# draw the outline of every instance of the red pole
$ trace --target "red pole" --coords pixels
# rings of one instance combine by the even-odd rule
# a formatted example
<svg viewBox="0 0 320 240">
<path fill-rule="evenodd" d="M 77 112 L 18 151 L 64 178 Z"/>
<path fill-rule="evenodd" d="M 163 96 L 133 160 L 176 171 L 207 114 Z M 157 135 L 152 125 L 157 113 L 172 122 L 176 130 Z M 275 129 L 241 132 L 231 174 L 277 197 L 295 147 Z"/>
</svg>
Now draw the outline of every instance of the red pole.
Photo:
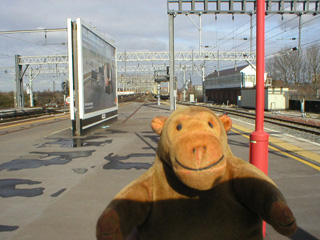
<svg viewBox="0 0 320 240">
<path fill-rule="evenodd" d="M 257 38 L 256 43 L 257 47 L 256 52 L 257 61 L 256 72 L 256 112 L 255 131 L 250 134 L 250 163 L 254 165 L 261 170 L 266 174 L 268 174 L 268 144 L 269 134 L 264 131 L 264 98 L 265 100 L 264 92 L 264 88 L 265 56 L 265 0 L 256 0 L 257 8 L 257 12 L 256 16 L 257 26 Z M 266 225 L 264 221 L 263 226 L 263 236 L 266 237 Z"/>
</svg>

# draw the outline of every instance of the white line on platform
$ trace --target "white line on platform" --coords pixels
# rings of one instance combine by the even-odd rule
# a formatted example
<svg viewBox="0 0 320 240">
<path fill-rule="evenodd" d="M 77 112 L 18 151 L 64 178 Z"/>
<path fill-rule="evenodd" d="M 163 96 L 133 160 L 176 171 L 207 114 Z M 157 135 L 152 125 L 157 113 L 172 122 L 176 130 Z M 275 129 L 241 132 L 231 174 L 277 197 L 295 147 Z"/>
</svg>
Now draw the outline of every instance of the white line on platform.
<svg viewBox="0 0 320 240">
<path fill-rule="evenodd" d="M 68 127 L 66 128 L 52 133 L 45 137 L 49 137 L 50 136 L 58 133 L 68 129 L 71 129 L 71 127 Z"/>
</svg>

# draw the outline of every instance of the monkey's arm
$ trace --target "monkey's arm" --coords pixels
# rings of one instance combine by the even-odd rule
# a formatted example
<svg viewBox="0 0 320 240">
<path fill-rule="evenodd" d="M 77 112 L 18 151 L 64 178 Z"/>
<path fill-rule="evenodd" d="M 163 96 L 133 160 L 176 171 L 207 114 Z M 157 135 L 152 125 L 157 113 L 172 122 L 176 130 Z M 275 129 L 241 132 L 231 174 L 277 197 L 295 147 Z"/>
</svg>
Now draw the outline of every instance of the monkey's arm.
<svg viewBox="0 0 320 240">
<path fill-rule="evenodd" d="M 284 197 L 274 182 L 260 170 L 254 166 L 240 159 L 236 159 L 236 164 L 233 181 L 234 190 L 240 202 L 246 207 L 260 216 L 262 219 L 271 224 L 274 229 L 283 235 L 290 236 L 296 232 L 297 226 L 294 216 Z"/>
<path fill-rule="evenodd" d="M 96 231 L 96 235 L 97 239 L 102 240 L 120 240 L 125 239 L 132 231 L 136 227 L 140 225 L 144 222 L 147 217 L 150 210 L 151 205 L 152 201 L 152 179 L 148 178 L 143 181 L 139 181 L 139 179 L 131 184 L 125 188 L 114 198 L 103 212 L 99 218 L 97 224 Z"/>
</svg>

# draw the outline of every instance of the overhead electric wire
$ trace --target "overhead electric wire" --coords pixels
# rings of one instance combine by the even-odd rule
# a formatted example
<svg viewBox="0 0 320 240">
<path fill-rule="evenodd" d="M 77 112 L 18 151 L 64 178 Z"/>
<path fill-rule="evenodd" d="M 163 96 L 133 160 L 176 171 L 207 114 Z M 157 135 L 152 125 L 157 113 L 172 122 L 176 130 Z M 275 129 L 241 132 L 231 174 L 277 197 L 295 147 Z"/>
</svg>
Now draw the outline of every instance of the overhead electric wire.
<svg viewBox="0 0 320 240">
<path fill-rule="evenodd" d="M 9 57 L 16 57 L 14 56 L 6 55 L 4 54 L 0 54 L 0 56 Z"/>
<path fill-rule="evenodd" d="M 267 33 L 272 31 L 283 25 L 296 19 L 297 18 L 293 18 L 285 22 L 278 26 L 271 29 L 266 32 Z M 300 47 L 305 46 L 319 42 L 320 42 L 320 39 L 318 39 L 307 43 L 301 44 Z M 302 26 L 312 21 L 313 21 L 317 20 L 320 16 L 319 17 L 315 17 L 301 24 L 300 26 Z M 309 31 L 316 28 L 320 27 L 320 25 L 318 26 L 317 26 L 303 30 L 302 33 Z M 247 43 L 248 42 L 244 42 L 230 49 L 235 49 Z M 279 35 L 280 34 L 276 34 L 271 37 L 270 37 L 265 40 L 266 42 L 275 37 Z M 300 25 L 297 25 L 292 27 L 288 30 L 287 30 L 288 32 L 293 30 Z M 211 63 L 211 64 L 207 66 L 207 68 L 212 67 L 213 64 L 215 64 L 215 63 Z M 266 46 L 273 44 L 273 42 L 269 42 L 271 43 L 266 44 Z M 234 65 L 233 63 L 232 65 L 227 65 L 223 68 Z M 243 50 L 244 51 L 248 49 L 250 48 L 248 47 Z M 294 34 L 290 35 L 292 36 L 298 34 L 296 33 Z M 275 53 L 271 53 L 271 54 L 266 56 L 266 57 L 271 55 Z M 242 32 L 237 35 L 244 33 Z M 252 38 L 255 39 L 256 37 Z M 230 41 L 231 39 L 227 40 Z M 256 45 L 257 44 L 253 45 L 256 46 Z M 271 15 L 274 16 L 276 15 Z M 231 34 L 230 32 L 229 35 Z"/>
<path fill-rule="evenodd" d="M 265 34 L 266 34 L 272 31 L 285 24 L 295 19 L 295 18 L 292 19 L 287 21 L 283 23 L 278 26 L 271 29 L 265 32 Z M 229 51 L 231 51 L 231 50 L 236 48 L 242 45 L 246 44 L 246 42 L 244 43 L 242 43 L 230 49 Z M 255 36 L 252 40 L 256 38 Z M 278 35 L 280 34 L 276 34 L 276 36 Z M 264 40 L 266 41 L 269 39 Z M 245 50 L 248 49 L 247 47 Z"/>
<path fill-rule="evenodd" d="M 216 44 L 214 44 L 211 46 L 217 45 L 218 42 L 223 39 L 230 35 L 230 34 L 234 32 L 230 32 L 230 33 L 226 35 L 221 39 L 220 38 L 217 42 L 216 40 Z M 240 26 L 237 30 L 238 30 L 244 26 L 250 23 L 251 20 L 248 21 Z M 270 15 L 266 18 L 266 20 L 271 18 L 272 17 L 276 15 L 274 14 Z M 246 31 L 246 30 L 242 32 L 237 34 L 235 37 L 234 35 L 234 39 L 236 36 L 238 36 L 244 32 Z M 233 39 L 231 38 L 226 41 L 221 44 L 223 44 Z M 252 28 L 256 26 L 256 24 L 254 24 L 253 23 Z M 278 3 L 274 3 L 273 6 L 277 4 Z M 254 18 L 257 15 L 253 15 Z"/>
<path fill-rule="evenodd" d="M 45 45 L 37 43 L 32 42 L 18 38 L 10 36 L 4 36 L 7 37 L 20 41 L 32 44 L 39 46 L 45 47 L 51 50 L 60 52 L 61 53 L 66 53 L 60 50 L 54 49 L 56 48 L 49 47 Z M 1 37 L 5 37 L 2 35 L 0 35 Z"/>
<path fill-rule="evenodd" d="M 285 24 L 286 24 L 296 19 L 297 18 L 292 18 L 277 26 L 273 28 L 266 31 L 266 33 L 269 33 Z M 320 39 L 306 43 L 302 44 L 301 43 L 300 47 L 305 46 L 319 42 L 320 42 Z M 241 34 L 246 31 L 241 31 L 243 32 L 238 33 L 231 38 L 223 42 L 221 45 L 235 38 Z M 211 63 L 204 67 L 207 69 L 211 68 L 215 68 L 217 66 L 212 66 L 217 63 L 215 62 L 209 62 Z M 303 23 L 299 26 L 302 26 L 312 21 L 316 21 L 319 17 L 315 17 Z M 224 38 L 216 40 L 216 42 L 208 49 L 210 49 L 217 45 L 217 44 Z M 236 64 L 228 64 L 223 66 L 224 69 L 227 68 L 234 66 Z M 309 31 L 320 26 L 316 26 L 311 28 L 305 29 L 302 33 Z M 248 42 L 245 42 L 233 47 L 231 50 L 243 45 L 247 43 Z M 280 34 L 277 34 L 265 40 L 266 42 L 275 37 L 279 35 Z M 289 30 L 285 30 L 288 31 L 289 32 L 295 29 L 298 25 L 293 27 L 292 26 Z M 237 31 L 242 27 L 249 23 L 251 21 L 249 21 L 244 24 L 241 25 L 237 30 Z M 234 34 L 234 31 L 233 31 L 224 36 L 225 39 L 228 35 Z M 275 14 L 271 15 L 269 16 L 271 17 L 266 18 L 266 20 L 271 18 L 272 17 L 277 15 Z M 273 44 L 273 42 L 268 43 L 270 44 L 265 44 L 268 45 Z M 249 49 L 249 47 L 248 46 L 245 50 Z M 252 40 L 257 38 L 255 36 Z M 251 27 L 253 27 L 257 24 L 255 24 Z M 253 45 L 256 46 L 256 45 L 257 44 Z M 270 54 L 271 55 L 275 53 Z M 293 34 L 294 35 L 297 33 Z"/>
<path fill-rule="evenodd" d="M 315 17 L 310 20 L 307 21 L 301 24 L 301 26 L 302 26 L 312 21 L 316 20 L 320 18 L 320 16 L 316 17 Z M 275 37 L 279 35 L 279 33 L 276 34 L 270 37 L 265 39 L 265 43 L 266 42 Z M 300 25 L 297 25 L 292 27 L 287 31 L 290 31 L 294 29 Z M 274 42 L 270 42 L 272 43 L 266 44 L 266 46 L 271 44 Z M 249 49 L 249 47 L 248 47 L 243 50 L 245 50 Z M 303 30 L 305 31 L 309 30 L 307 29 Z M 271 29 L 273 30 L 276 28 Z M 291 18 L 290 22 L 292 20 Z M 257 44 L 253 45 L 256 46 L 256 45 Z M 292 18 L 295 19 L 297 18 Z M 315 26 L 318 27 L 320 26 Z M 272 30 L 268 31 L 269 32 Z M 287 21 L 286 23 L 288 23 Z"/>
<path fill-rule="evenodd" d="M 223 39 L 224 39 L 231 34 L 232 34 L 235 32 L 233 31 L 229 33 L 222 38 L 217 40 L 209 49 L 215 47 L 213 46 L 217 46 L 218 43 Z M 246 29 L 245 31 L 243 31 L 232 38 L 229 39 L 222 43 L 221 45 L 231 40 L 237 36 L 238 36 L 244 32 L 247 31 Z M 246 22 L 240 26 L 237 30 L 241 29 L 241 28 L 251 22 L 250 21 L 250 20 Z M 214 64 L 216 63 L 211 63 L 207 65 L 206 68 L 210 67 Z"/>
<path fill-rule="evenodd" d="M 305 43 L 300 46 L 303 46 L 312 44 L 316 42 L 320 42 L 320 39 L 316 39 L 318 40 L 315 40 L 311 42 Z M 306 49 L 308 49 L 307 47 Z"/>
<path fill-rule="evenodd" d="M 301 34 L 305 33 L 313 29 L 318 28 L 320 27 L 320 25 L 316 26 L 315 26 L 311 28 L 306 29 L 301 32 Z M 296 33 L 292 34 L 288 36 L 284 37 L 286 38 L 290 38 L 297 35 L 299 33 Z"/>
<path fill-rule="evenodd" d="M 59 32 L 63 31 L 66 32 L 67 30 L 67 28 L 61 28 L 47 29 L 43 28 L 45 29 L 39 29 L 25 30 L 21 30 L 5 31 L 0 31 L 0 35 L 3 34 L 8 34 L 25 33 L 30 33 L 45 32 L 45 33 L 50 32 Z"/>
<path fill-rule="evenodd" d="M 214 47 L 212 46 L 216 46 L 220 41 L 224 39 L 231 34 L 233 34 L 233 31 L 229 33 L 226 35 L 222 37 L 224 38 L 217 39 L 215 43 L 213 43 L 211 47 L 210 46 L 208 50 L 212 48 Z M 238 30 L 247 24 L 249 23 L 247 22 L 245 23 L 238 28 L 237 30 Z M 226 42 L 232 40 L 232 38 L 231 38 L 226 41 Z M 225 43 L 224 41 L 222 44 Z"/>
<path fill-rule="evenodd" d="M 271 29 L 270 29 L 264 33 L 266 34 L 282 26 L 283 25 L 288 23 L 296 19 L 297 18 L 293 18 L 289 20 L 288 20 L 281 24 Z M 306 24 L 319 18 L 320 17 L 315 17 L 301 24 L 301 26 L 302 26 Z M 228 51 L 232 51 L 231 50 L 243 45 L 247 43 L 245 42 L 246 43 L 242 43 L 232 48 Z M 293 27 L 292 27 L 287 31 L 292 31 L 290 30 L 297 28 L 295 27 L 300 26 L 298 25 Z M 280 35 L 278 34 L 275 35 L 265 40 L 266 41 L 274 37 Z M 272 16 L 271 14 L 269 18 L 266 18 L 266 20 L 273 16 L 276 16 L 276 14 L 273 14 Z M 311 9 L 310 11 L 311 11 L 315 9 Z M 248 46 L 245 50 L 249 48 Z"/>
</svg>

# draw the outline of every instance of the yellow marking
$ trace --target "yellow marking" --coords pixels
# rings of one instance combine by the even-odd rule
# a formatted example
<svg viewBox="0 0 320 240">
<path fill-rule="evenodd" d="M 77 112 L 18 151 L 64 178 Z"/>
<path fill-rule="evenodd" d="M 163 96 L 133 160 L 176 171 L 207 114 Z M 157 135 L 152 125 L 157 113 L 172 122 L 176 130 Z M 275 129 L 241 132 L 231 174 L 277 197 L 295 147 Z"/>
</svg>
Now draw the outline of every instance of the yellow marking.
<svg viewBox="0 0 320 240">
<path fill-rule="evenodd" d="M 249 136 L 246 135 L 234 129 L 234 125 L 234 123 L 232 127 L 233 127 L 231 130 L 232 131 L 239 134 L 248 139 L 249 139 Z"/>
<path fill-rule="evenodd" d="M 282 151 L 277 148 L 273 147 L 269 145 L 269 148 L 275 151 L 280 152 L 280 153 L 289 157 L 296 160 L 313 168 L 319 171 L 320 171 L 320 167 L 309 162 L 295 156 L 288 153 Z"/>
<path fill-rule="evenodd" d="M 271 137 L 269 137 L 269 142 L 273 144 L 282 148 L 287 149 L 292 152 L 296 152 L 299 156 L 305 157 L 316 162 L 320 163 L 319 159 L 320 159 L 319 155 L 303 149 L 293 145 L 289 143 L 284 142 L 278 139 Z M 320 167 L 293 155 L 289 153 L 284 152 L 281 150 L 275 147 L 269 145 L 268 147 L 273 150 L 279 152 L 284 155 L 296 160 L 309 166 L 319 171 L 320 171 Z M 235 124 L 233 124 L 233 128 L 230 130 L 232 131 L 239 134 L 244 137 L 248 139 L 250 139 L 250 137 L 234 129 L 235 128 L 243 132 L 247 133 L 251 133 L 253 131 L 251 130 Z"/>
<path fill-rule="evenodd" d="M 20 123 L 15 124 L 6 126 L 0 127 L 0 129 L 3 129 L 13 127 L 19 126 L 23 125 L 30 124 L 38 122 L 53 120 L 58 118 L 62 118 L 66 116 L 64 114 L 63 116 L 51 117 L 53 118 L 40 119 L 32 121 L 31 121 Z M 67 116 L 69 116 L 68 114 Z"/>
</svg>

